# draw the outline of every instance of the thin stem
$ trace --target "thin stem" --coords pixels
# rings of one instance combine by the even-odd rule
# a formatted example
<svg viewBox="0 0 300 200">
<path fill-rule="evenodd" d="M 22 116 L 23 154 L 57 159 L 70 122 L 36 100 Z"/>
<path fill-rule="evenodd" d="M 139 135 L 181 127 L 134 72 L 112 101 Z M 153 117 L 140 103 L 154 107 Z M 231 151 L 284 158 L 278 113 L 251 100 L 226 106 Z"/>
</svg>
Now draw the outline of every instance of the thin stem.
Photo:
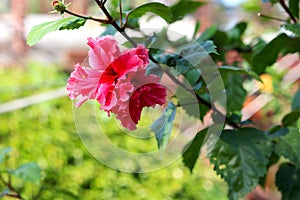
<svg viewBox="0 0 300 200">
<path fill-rule="evenodd" d="M 119 4 L 120 18 L 120 27 L 123 27 L 123 18 L 122 13 L 123 15 L 122 10 L 122 0 L 119 0 Z"/>
<path fill-rule="evenodd" d="M 125 31 L 125 26 L 121 28 L 112 17 L 104 5 L 105 4 L 100 4 L 100 8 L 108 19 L 110 24 L 119 32 L 130 42 L 133 47 L 137 47 L 137 44 L 129 37 Z M 95 0 L 96 2 L 99 0 Z"/>
<path fill-rule="evenodd" d="M 97 4 L 100 9 L 102 6 L 102 1 L 96 0 L 95 1 Z"/>
<path fill-rule="evenodd" d="M 109 24 L 109 20 L 94 18 L 90 16 L 84 16 L 71 12 L 73 11 L 65 10 L 64 12 L 77 17 L 85 19 L 90 20 L 96 21 L 104 24 Z"/>
<path fill-rule="evenodd" d="M 261 13 L 256 14 L 260 17 L 262 17 L 268 19 L 279 21 L 284 22 L 289 22 L 286 20 L 275 17 L 265 15 Z"/>
<path fill-rule="evenodd" d="M 5 194 L 5 196 L 11 197 L 19 199 L 22 199 L 21 195 L 18 193 L 16 189 L 12 186 L 11 181 L 11 176 L 8 177 L 8 182 L 6 182 L 2 176 L 0 176 L 0 180 L 6 187 L 7 185 L 7 187 L 12 193 Z"/>
<path fill-rule="evenodd" d="M 293 22 L 293 23 L 297 24 L 297 20 L 290 10 L 286 4 L 284 0 L 279 0 L 280 5 L 281 5 L 286 12 L 290 17 Z"/>
<path fill-rule="evenodd" d="M 11 177 L 10 175 L 8 181 L 7 186 L 9 189 L 10 190 L 16 194 L 10 194 L 12 195 L 16 198 L 21 199 L 23 198 L 21 196 L 17 191 L 12 185 L 11 181 Z"/>
<path fill-rule="evenodd" d="M 4 196 L 13 197 L 11 198 L 23 199 L 17 194 L 7 194 Z"/>
<path fill-rule="evenodd" d="M 125 30 L 125 29 L 127 26 L 127 25 L 129 18 L 129 14 L 127 12 L 124 24 L 122 28 Z"/>
</svg>

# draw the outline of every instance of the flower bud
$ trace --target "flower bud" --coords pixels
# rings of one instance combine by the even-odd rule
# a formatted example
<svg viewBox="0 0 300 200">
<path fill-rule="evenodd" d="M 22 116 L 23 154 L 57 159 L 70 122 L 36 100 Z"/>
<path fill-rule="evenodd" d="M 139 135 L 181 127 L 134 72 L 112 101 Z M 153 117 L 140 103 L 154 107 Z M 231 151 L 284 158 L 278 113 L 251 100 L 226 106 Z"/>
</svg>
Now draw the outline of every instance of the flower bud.
<svg viewBox="0 0 300 200">
<path fill-rule="evenodd" d="M 55 0 L 57 1 L 53 1 L 52 0 L 51 5 L 53 8 L 55 10 L 59 12 L 64 12 L 66 8 L 66 6 L 61 1 Z"/>
</svg>

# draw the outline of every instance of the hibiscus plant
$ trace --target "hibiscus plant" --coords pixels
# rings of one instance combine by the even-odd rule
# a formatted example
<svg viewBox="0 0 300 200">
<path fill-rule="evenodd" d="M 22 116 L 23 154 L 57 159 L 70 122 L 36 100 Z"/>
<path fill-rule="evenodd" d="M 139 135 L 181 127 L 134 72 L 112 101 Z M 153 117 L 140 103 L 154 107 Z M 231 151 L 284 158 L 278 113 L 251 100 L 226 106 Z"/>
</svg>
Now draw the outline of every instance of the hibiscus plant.
<svg viewBox="0 0 300 200">
<path fill-rule="evenodd" d="M 167 151 L 174 138 L 174 130 L 180 134 L 183 129 L 177 127 L 176 116 L 180 109 L 183 113 L 183 124 L 191 127 L 189 120 L 199 123 L 209 118 L 207 128 L 199 128 L 195 134 L 190 133 L 186 138 L 190 139 L 182 146 L 177 146 L 182 155 L 184 165 L 192 172 L 200 154 L 208 158 L 216 171 L 228 184 L 228 199 L 240 199 L 259 186 L 265 188 L 270 167 L 278 166 L 275 182 L 284 199 L 300 199 L 300 189 L 300 89 L 296 92 L 291 102 L 290 112 L 284 116 L 279 124 L 264 128 L 244 117 L 242 112 L 248 94 L 244 85 L 252 80 L 262 83 L 264 74 L 272 74 L 272 67 L 279 57 L 300 51 L 299 0 L 278 0 L 262 1 L 274 4 L 279 4 L 287 15 L 282 21 L 281 32 L 272 40 L 268 42 L 261 38 L 245 43 L 243 38 L 248 22 L 241 22 L 231 29 L 225 32 L 213 25 L 201 34 L 197 34 L 199 27 L 197 22 L 195 29 L 195 34 L 191 40 L 184 36 L 170 38 L 176 34 L 169 30 L 167 26 L 159 30 L 143 30 L 140 26 L 139 18 L 157 15 L 168 24 L 172 24 L 206 4 L 195 0 L 180 0 L 170 6 L 155 1 L 133 8 L 126 1 L 106 0 L 95 0 L 94 3 L 98 6 L 104 17 L 100 18 L 73 13 L 63 1 L 56 0 L 51 3 L 54 10 L 62 15 L 60 19 L 34 26 L 27 37 L 28 46 L 34 45 L 50 32 L 58 30 L 73 30 L 84 26 L 87 20 L 98 22 L 107 29 L 98 37 L 86 39 L 89 47 L 87 63 L 83 64 L 79 63 L 75 65 L 67 84 L 67 91 L 70 99 L 75 101 L 75 110 L 94 99 L 100 109 L 118 120 L 123 130 L 132 131 L 139 129 L 143 111 L 149 108 L 160 110 L 160 114 L 150 125 L 150 129 L 155 136 L 160 152 Z M 190 129 L 185 127 L 184 131 L 188 134 Z M 234 58 L 228 58 L 234 53 Z"/>
</svg>

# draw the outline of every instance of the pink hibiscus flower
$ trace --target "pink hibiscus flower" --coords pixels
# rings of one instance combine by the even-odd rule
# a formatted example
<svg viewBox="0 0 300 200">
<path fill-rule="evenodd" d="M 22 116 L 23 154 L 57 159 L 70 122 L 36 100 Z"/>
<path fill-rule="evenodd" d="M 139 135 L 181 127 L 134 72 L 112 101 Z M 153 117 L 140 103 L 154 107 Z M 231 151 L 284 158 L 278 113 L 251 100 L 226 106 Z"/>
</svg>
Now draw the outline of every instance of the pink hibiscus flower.
<svg viewBox="0 0 300 200">
<path fill-rule="evenodd" d="M 166 89 L 158 83 L 159 77 L 152 75 L 146 76 L 146 68 L 149 63 L 148 51 L 145 47 L 141 46 L 127 50 L 121 53 L 116 41 L 111 35 L 94 39 L 88 37 L 88 45 L 90 46 L 89 55 L 89 63 L 90 67 L 83 67 L 77 64 L 68 81 L 67 89 L 70 99 L 78 101 L 74 104 L 78 107 L 88 99 L 96 99 L 100 104 L 100 108 L 109 113 L 111 112 L 115 113 L 123 126 L 131 130 L 136 129 L 136 125 L 140 118 L 143 107 L 153 107 L 157 104 L 161 105 L 165 103 Z"/>
</svg>

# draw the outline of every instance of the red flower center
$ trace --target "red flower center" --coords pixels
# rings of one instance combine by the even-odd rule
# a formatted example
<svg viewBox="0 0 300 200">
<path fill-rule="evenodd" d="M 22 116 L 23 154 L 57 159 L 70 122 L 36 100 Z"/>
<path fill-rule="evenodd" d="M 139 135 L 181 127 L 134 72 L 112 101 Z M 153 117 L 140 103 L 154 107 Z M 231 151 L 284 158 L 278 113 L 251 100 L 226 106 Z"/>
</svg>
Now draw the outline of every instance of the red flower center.
<svg viewBox="0 0 300 200">
<path fill-rule="evenodd" d="M 109 67 L 107 67 L 101 76 L 99 82 L 102 83 L 106 83 L 111 84 L 116 83 L 118 78 L 119 78 L 119 76 L 112 66 L 111 64 Z"/>
</svg>

